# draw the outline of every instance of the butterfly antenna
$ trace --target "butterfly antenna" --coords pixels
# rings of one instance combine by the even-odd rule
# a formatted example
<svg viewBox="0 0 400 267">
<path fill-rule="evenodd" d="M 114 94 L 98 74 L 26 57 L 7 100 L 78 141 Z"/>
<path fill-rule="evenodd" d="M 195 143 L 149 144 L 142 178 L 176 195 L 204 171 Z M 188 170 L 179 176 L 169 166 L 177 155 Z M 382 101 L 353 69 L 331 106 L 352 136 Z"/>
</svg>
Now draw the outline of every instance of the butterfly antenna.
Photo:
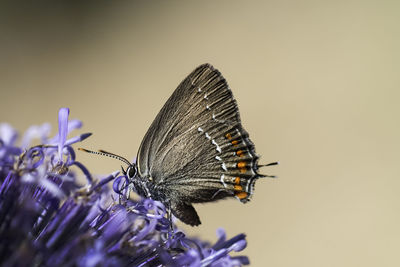
<svg viewBox="0 0 400 267">
<path fill-rule="evenodd" d="M 104 151 L 105 150 L 94 151 L 82 148 L 78 148 L 78 150 L 93 154 L 101 155 L 106 156 L 117 159 L 125 163 L 130 166 L 133 163 L 130 163 L 127 159 L 123 157 L 110 152 Z"/>
</svg>

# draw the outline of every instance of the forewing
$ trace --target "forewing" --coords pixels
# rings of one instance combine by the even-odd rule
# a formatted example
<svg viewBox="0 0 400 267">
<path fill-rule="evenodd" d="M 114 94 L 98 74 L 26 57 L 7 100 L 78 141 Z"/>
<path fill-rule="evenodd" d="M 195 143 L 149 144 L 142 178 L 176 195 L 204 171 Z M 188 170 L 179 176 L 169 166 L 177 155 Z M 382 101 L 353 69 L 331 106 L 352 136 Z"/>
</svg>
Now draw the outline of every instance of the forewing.
<svg viewBox="0 0 400 267">
<path fill-rule="evenodd" d="M 244 202 L 248 200 L 252 193 L 255 181 L 259 176 L 257 172 L 257 156 L 254 150 L 254 145 L 241 125 L 238 107 L 226 82 L 220 73 L 209 64 L 204 64 L 195 69 L 178 87 L 167 101 L 153 122 L 143 140 L 138 153 L 138 164 L 139 174 L 143 177 L 152 177 L 154 183 L 168 193 L 188 202 L 203 202 L 234 195 Z"/>
</svg>

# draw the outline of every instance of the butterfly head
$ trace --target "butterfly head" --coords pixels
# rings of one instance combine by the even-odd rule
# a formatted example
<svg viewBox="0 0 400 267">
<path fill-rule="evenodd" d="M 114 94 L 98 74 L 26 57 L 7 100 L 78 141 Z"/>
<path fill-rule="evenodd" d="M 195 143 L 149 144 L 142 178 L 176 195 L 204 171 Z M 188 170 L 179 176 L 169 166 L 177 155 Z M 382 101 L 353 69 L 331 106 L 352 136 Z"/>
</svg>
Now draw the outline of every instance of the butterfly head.
<svg viewBox="0 0 400 267">
<path fill-rule="evenodd" d="M 129 180 L 130 180 L 136 177 L 137 173 L 137 168 L 136 164 L 132 163 L 130 163 L 128 167 L 127 166 L 126 171 L 121 165 L 121 167 L 123 174 L 127 176 Z"/>
</svg>

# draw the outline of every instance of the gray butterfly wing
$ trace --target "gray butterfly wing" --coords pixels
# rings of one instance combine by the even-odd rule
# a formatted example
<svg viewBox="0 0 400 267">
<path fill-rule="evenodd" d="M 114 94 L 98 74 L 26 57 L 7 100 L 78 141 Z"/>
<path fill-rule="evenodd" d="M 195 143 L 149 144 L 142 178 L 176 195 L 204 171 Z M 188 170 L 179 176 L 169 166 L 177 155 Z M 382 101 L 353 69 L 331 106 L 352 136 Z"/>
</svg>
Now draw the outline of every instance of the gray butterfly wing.
<svg viewBox="0 0 400 267">
<path fill-rule="evenodd" d="M 259 176 L 257 172 L 257 162 L 258 158 L 254 150 L 254 146 L 241 124 L 238 108 L 231 91 L 222 75 L 209 64 L 204 64 L 195 69 L 187 78 L 183 80 L 165 104 L 151 125 L 140 146 L 137 159 L 138 173 L 142 177 L 151 179 L 157 188 L 172 199 L 186 204 L 212 201 L 229 196 L 235 196 L 243 202 L 247 202 L 252 194 L 255 181 Z"/>
</svg>

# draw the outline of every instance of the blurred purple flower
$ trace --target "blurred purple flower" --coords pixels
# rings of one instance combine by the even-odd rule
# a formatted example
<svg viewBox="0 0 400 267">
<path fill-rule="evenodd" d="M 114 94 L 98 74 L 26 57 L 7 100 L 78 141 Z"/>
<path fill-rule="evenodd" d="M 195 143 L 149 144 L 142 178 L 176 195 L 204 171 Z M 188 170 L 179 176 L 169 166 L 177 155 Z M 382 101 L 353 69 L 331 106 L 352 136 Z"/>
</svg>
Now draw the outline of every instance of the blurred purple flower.
<svg viewBox="0 0 400 267">
<path fill-rule="evenodd" d="M 46 124 L 29 128 L 23 139 L 21 146 L 16 145 L 18 134 L 9 124 L 0 124 L 0 266 L 165 266 L 239 266 L 249 263 L 246 256 L 230 257 L 229 252 L 242 250 L 246 247 L 245 235 L 241 234 L 228 240 L 222 228 L 217 231 L 218 241 L 213 245 L 198 239 L 186 237 L 184 233 L 178 230 L 171 232 L 170 221 L 165 217 L 166 209 L 162 203 L 147 198 L 136 201 L 126 198 L 129 187 L 127 178 L 115 172 L 99 180 L 93 179 L 87 168 L 76 160 L 75 153 L 71 145 L 87 138 L 91 134 L 84 134 L 68 139 L 68 134 L 73 130 L 81 127 L 82 123 L 77 120 L 68 121 L 69 109 L 61 108 L 59 114 L 59 132 L 55 137 L 49 138 L 50 126 Z M 74 167 L 86 177 L 87 182 L 84 186 L 77 183 L 77 173 Z M 40 139 L 42 145 L 27 148 L 34 138 Z M 114 192 L 107 186 L 112 181 Z"/>
</svg>

